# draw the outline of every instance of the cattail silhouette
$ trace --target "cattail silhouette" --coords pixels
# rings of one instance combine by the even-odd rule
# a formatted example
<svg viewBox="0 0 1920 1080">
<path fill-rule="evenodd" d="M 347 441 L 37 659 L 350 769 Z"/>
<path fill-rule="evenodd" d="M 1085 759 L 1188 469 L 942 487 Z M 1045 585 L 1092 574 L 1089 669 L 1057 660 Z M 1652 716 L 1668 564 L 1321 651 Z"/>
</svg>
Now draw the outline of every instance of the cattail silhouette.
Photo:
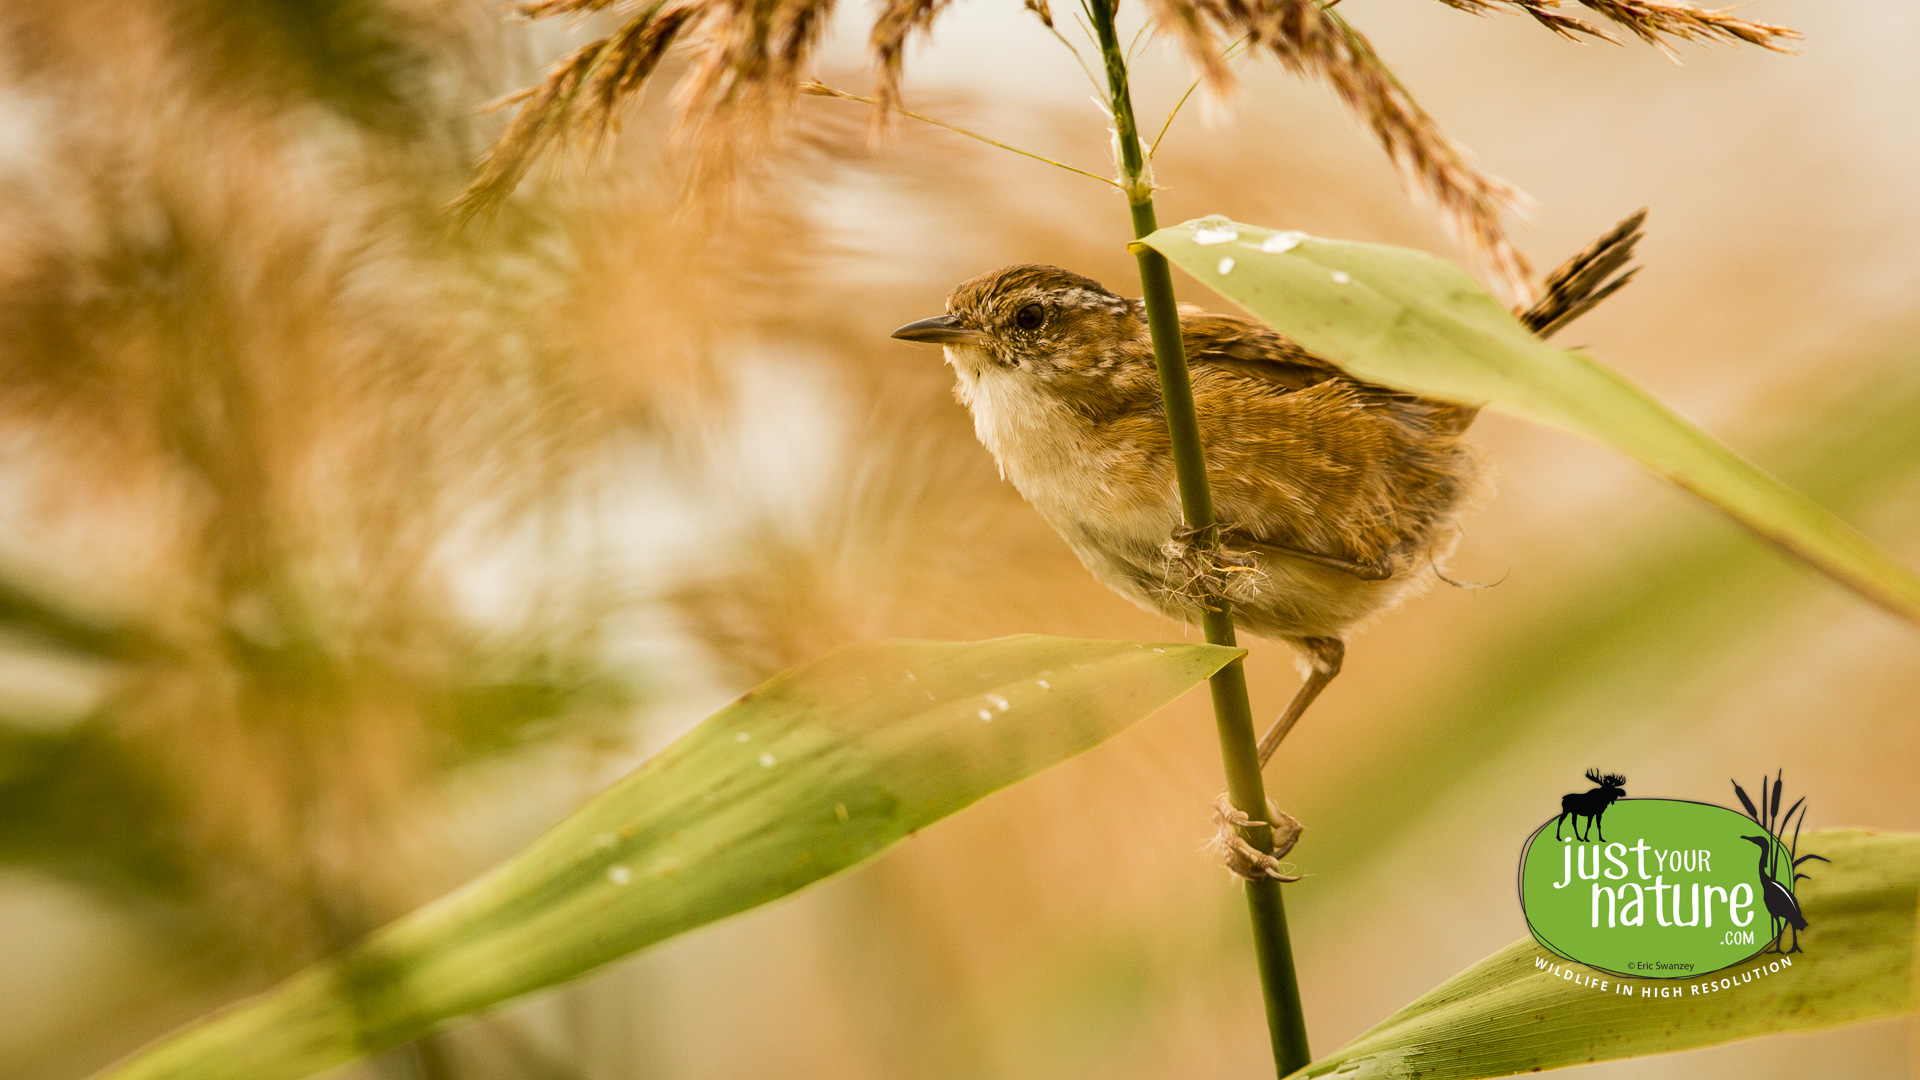
<svg viewBox="0 0 1920 1080">
<path fill-rule="evenodd" d="M 1813 854 L 1799 857 L 1797 850 L 1798 836 L 1805 817 L 1805 798 L 1798 799 L 1782 816 L 1779 811 L 1783 790 L 1783 773 L 1781 769 L 1772 782 L 1771 794 L 1764 776 L 1760 788 L 1761 802 L 1758 808 L 1737 781 L 1732 781 L 1735 793 L 1750 818 L 1766 830 L 1766 836 L 1741 836 L 1760 847 L 1757 888 L 1772 921 L 1772 940 L 1766 951 L 1790 953 L 1799 952 L 1798 933 L 1809 925 L 1801 911 L 1796 895 L 1797 881 L 1811 877 L 1798 871 L 1799 865 L 1810 860 L 1829 862 L 1825 857 Z M 1783 847 L 1794 871 L 1791 883 L 1783 885 L 1775 875 L 1777 860 Z M 1793 819 L 1797 810 L 1799 814 L 1790 842 L 1784 835 L 1784 823 Z M 1793 932 L 1789 948 L 1782 950 L 1778 939 L 1790 928 Z"/>
</svg>

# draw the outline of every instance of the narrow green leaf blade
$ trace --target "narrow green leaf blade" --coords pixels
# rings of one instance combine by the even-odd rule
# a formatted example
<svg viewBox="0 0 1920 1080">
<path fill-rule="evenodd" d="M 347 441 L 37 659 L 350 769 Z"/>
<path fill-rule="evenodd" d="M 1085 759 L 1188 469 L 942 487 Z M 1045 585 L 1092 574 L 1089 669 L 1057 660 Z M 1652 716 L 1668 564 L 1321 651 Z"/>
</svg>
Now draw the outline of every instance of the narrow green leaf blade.
<svg viewBox="0 0 1920 1080">
<path fill-rule="evenodd" d="M 1244 653 L 1220 646 L 1087 641 L 1024 635 L 971 643 L 879 642 L 856 644 L 775 677 L 709 718 L 492 872 L 262 995 L 191 1026 L 102 1074 L 115 1080 L 294 1080 L 417 1037 L 438 1023 L 568 979 L 676 934 L 774 900 L 868 859 L 909 834 L 990 794 L 1094 746 L 1155 711 Z"/>
<path fill-rule="evenodd" d="M 1622 981 L 1567 963 L 1528 938 L 1510 945 L 1453 978 L 1336 1052 L 1293 1075 L 1301 1078 L 1337 1075 L 1342 1080 L 1478 1080 L 1597 1061 L 1695 1048 L 1768 1033 L 1828 1027 L 1914 1009 L 1915 904 L 1920 900 L 1920 835 L 1832 829 L 1802 837 L 1801 849 L 1831 858 L 1797 893 L 1810 928 L 1799 936 L 1804 951 L 1786 958 L 1767 954 L 1729 970 L 1689 980 L 1626 980 L 1632 994 L 1618 993 Z M 1605 989 L 1567 977 L 1570 972 L 1606 982 Z"/>
<path fill-rule="evenodd" d="M 1581 352 L 1556 348 L 1534 335 L 1458 267 L 1419 251 L 1285 234 L 1211 218 L 1162 229 L 1141 240 L 1266 323 L 1363 380 L 1443 400 L 1490 407 L 1565 430 L 1623 454 L 1717 506 L 1745 526 L 1911 623 L 1920 623 L 1920 576 L 1830 512 L 1787 487 L 1630 381 Z"/>
</svg>

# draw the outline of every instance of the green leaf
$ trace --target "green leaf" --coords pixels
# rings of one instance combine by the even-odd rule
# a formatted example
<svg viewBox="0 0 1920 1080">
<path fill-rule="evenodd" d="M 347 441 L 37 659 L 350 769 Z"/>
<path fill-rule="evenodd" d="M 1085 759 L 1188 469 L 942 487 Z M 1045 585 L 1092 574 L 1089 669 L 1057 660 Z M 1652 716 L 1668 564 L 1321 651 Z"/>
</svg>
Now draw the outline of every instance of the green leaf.
<svg viewBox="0 0 1920 1080">
<path fill-rule="evenodd" d="M 773 678 L 714 715 L 489 874 L 374 934 L 349 952 L 297 974 L 271 991 L 184 1029 L 101 1075 L 116 1080 L 294 1080 L 401 1043 L 445 1021 L 572 978 L 671 936 L 771 901 L 867 860 L 916 830 L 1103 741 L 1158 709 L 1243 654 L 1213 645 L 1098 642 L 1023 635 L 972 643 L 878 642 L 853 645 Z"/>
<path fill-rule="evenodd" d="M 1799 849 L 1831 858 L 1797 893 L 1810 928 L 1799 935 L 1804 952 L 1785 957 L 1767 954 L 1722 972 L 1687 980 L 1625 980 L 1632 996 L 1617 993 L 1623 981 L 1559 959 L 1529 938 L 1510 945 L 1450 980 L 1334 1053 L 1292 1075 L 1360 1080 L 1415 1077 L 1425 1080 L 1473 1080 L 1626 1057 L 1688 1049 L 1774 1032 L 1828 1027 L 1914 1009 L 1915 902 L 1920 899 L 1920 835 L 1831 829 L 1802 837 Z M 1594 986 L 1566 977 L 1569 971 L 1592 978 Z"/>
<path fill-rule="evenodd" d="M 1461 404 L 1483 405 L 1565 430 L 1613 449 L 1721 508 L 1738 522 L 1911 623 L 1920 623 L 1920 576 L 1828 511 L 1787 487 L 1636 385 L 1578 350 L 1561 350 L 1536 337 L 1458 267 L 1424 253 L 1400 248 L 1302 237 L 1290 245 L 1270 238 L 1295 236 L 1211 218 L 1159 230 L 1141 240 L 1197 278 L 1317 354 L 1369 382 Z"/>
</svg>

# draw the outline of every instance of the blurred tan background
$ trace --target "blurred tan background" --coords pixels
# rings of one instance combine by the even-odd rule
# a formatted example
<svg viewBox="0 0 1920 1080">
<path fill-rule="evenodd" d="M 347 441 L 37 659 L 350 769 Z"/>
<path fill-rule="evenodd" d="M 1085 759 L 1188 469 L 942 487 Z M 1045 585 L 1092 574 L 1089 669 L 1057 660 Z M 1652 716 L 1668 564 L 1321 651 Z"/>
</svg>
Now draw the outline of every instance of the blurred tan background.
<svg viewBox="0 0 1920 1080">
<path fill-rule="evenodd" d="M 1132 291 L 1123 204 L 1106 188 L 917 124 L 870 151 L 860 106 L 807 98 L 795 141 L 706 217 L 677 214 L 681 173 L 656 102 L 635 114 L 617 151 L 539 175 L 490 227 L 454 234 L 441 211 L 501 122 L 478 111 L 595 28 L 526 27 L 468 0 L 17 0 L 0 13 L 0 1076 L 78 1078 L 174 1025 L 259 988 L 484 869 L 712 708 L 776 669 L 861 636 L 1183 636 L 1100 589 L 994 471 L 935 356 L 886 337 L 965 277 L 1014 261 L 1055 261 Z M 1484 590 L 1440 589 L 1372 629 L 1269 774 L 1280 802 L 1309 826 L 1288 896 L 1314 1046 L 1325 1051 L 1524 931 L 1511 880 L 1519 843 L 1591 765 L 1627 773 L 1630 794 L 1726 799 L 1727 780 L 1782 766 L 1818 825 L 1920 829 L 1920 635 L 1783 559 L 1692 500 L 1593 448 L 1495 416 L 1475 429 L 1501 480 L 1453 566 Z M 1805 31 L 1802 56 L 1685 48 L 1681 67 L 1644 48 L 1566 44 L 1521 18 L 1477 19 L 1424 0 L 1353 0 L 1343 8 L 1451 131 L 1540 202 L 1528 249 L 1549 267 L 1636 206 L 1653 206 L 1640 279 L 1569 334 L 1914 562 L 1920 562 L 1920 129 L 1920 10 L 1902 0 L 1768 1 L 1744 13 Z M 1227 873 L 1201 855 L 1220 767 L 1203 696 L 1192 696 L 1101 749 L 933 828 L 876 863 L 775 907 L 714 927 L 365 1067 L 380 1078 L 1196 1078 L 1270 1075 L 1243 911 Z M 1184 115 L 1161 151 L 1162 220 L 1206 214 L 1459 254 L 1324 91 L 1257 66 L 1233 109 Z M 1072 59 L 1014 4 L 959 4 L 910 67 L 909 104 L 1100 171 L 1107 135 Z M 1586 1069 L 1605 1077 L 1906 1075 L 1907 1026 L 1895 1021 Z M 1250 665 L 1258 711 L 1277 712 L 1296 682 L 1286 650 L 1257 644 Z M 865 10 L 845 12 L 820 74 L 858 92 Z M 1187 84 L 1173 57 L 1150 48 L 1135 90 L 1154 123 Z"/>
</svg>

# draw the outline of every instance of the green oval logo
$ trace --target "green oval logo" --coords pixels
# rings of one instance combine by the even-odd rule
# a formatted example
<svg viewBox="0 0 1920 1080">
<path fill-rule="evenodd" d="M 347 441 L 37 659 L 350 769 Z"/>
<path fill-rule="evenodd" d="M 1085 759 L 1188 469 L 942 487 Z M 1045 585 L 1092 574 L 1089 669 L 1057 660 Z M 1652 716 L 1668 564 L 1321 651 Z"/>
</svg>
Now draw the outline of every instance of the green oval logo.
<svg viewBox="0 0 1920 1080">
<path fill-rule="evenodd" d="M 1784 928 L 1779 894 L 1792 892 L 1793 860 L 1780 840 L 1753 819 L 1725 807 L 1689 801 L 1623 798 L 1623 792 L 1587 808 L 1571 795 L 1565 813 L 1545 823 L 1527 840 L 1520 869 L 1521 904 L 1535 939 L 1564 958 L 1610 973 L 1640 978 L 1690 978 L 1743 962 L 1771 946 Z"/>
</svg>

